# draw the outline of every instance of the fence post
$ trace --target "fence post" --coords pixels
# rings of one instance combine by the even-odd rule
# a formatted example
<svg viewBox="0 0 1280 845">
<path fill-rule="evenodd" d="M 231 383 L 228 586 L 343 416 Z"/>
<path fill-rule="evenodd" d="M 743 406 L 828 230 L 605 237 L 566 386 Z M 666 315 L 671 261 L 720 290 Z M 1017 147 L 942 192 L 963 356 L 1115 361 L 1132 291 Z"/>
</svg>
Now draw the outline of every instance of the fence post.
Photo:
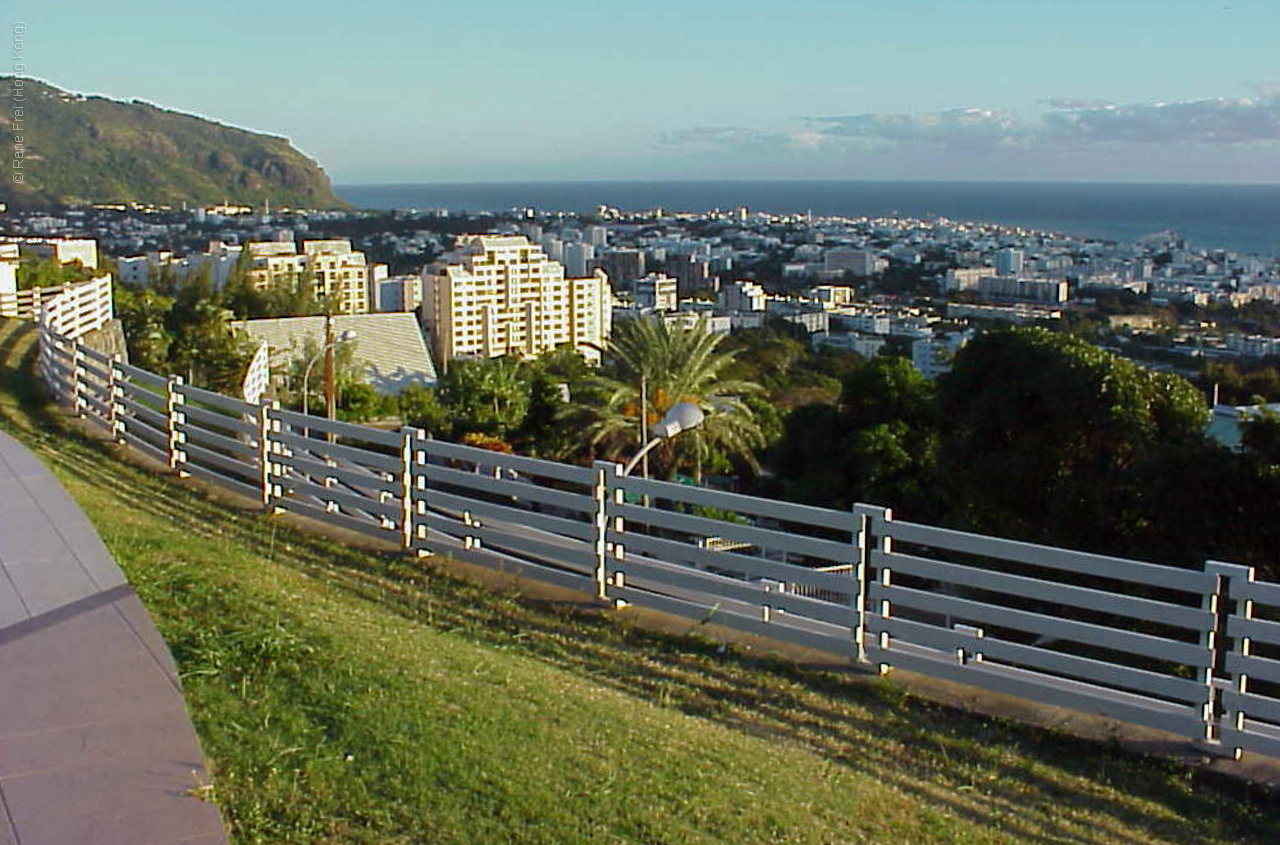
<svg viewBox="0 0 1280 845">
<path fill-rule="evenodd" d="M 425 471 L 415 477 L 414 489 L 416 498 L 413 498 L 414 516 L 423 518 L 414 522 L 414 545 L 427 539 L 429 532 L 429 527 L 426 520 L 427 504 L 428 476 Z M 425 430 L 418 430 L 417 447 L 414 451 L 414 461 L 425 470 L 429 472 L 429 458 L 428 453 L 431 437 Z M 416 549 L 417 557 L 429 557 L 434 553 L 424 545 Z"/>
<path fill-rule="evenodd" d="M 1241 731 L 1244 727 L 1244 712 L 1233 706 L 1236 702 L 1228 698 L 1224 708 L 1222 692 L 1234 688 L 1234 692 L 1243 696 L 1248 690 L 1248 675 L 1232 666 L 1231 655 L 1249 656 L 1252 648 L 1251 639 L 1245 636 L 1235 637 L 1235 648 L 1228 648 L 1230 619 L 1234 616 L 1246 619 L 1253 618 L 1253 599 L 1240 600 L 1234 612 L 1229 608 L 1234 584 L 1251 583 L 1256 575 L 1252 567 L 1211 560 L 1206 562 L 1205 572 L 1214 578 L 1214 590 L 1204 597 L 1203 608 L 1214 614 L 1214 628 L 1201 638 L 1211 654 L 1210 667 L 1205 671 L 1203 680 L 1207 688 L 1207 699 L 1205 707 L 1206 740 L 1220 743 L 1223 739 L 1222 726 L 1226 726 L 1232 731 Z M 1241 748 L 1234 744 L 1229 747 L 1230 756 L 1237 759 L 1241 756 Z M 1226 678 L 1227 673 L 1233 676 L 1230 682 Z"/>
<path fill-rule="evenodd" d="M 84 390 L 82 384 L 82 378 L 85 374 L 82 367 L 83 355 L 80 342 L 72 339 L 71 343 L 72 399 L 72 411 L 79 419 L 85 416 L 84 410 L 85 402 L 83 396 Z"/>
<path fill-rule="evenodd" d="M 44 382 L 46 391 L 50 391 L 52 386 L 49 374 L 49 348 L 50 340 L 48 331 L 42 319 L 37 314 L 38 338 L 37 370 Z"/>
<path fill-rule="evenodd" d="M 866 643 L 868 607 L 868 584 L 872 569 L 872 554 L 878 536 L 877 521 L 889 521 L 892 517 L 891 509 L 857 502 L 852 509 L 857 522 L 853 539 L 858 548 L 858 562 L 854 571 L 857 582 L 857 588 L 853 598 L 856 621 L 854 636 L 857 661 L 864 664 L 868 661 Z M 884 539 L 884 551 L 889 551 L 889 537 Z"/>
<path fill-rule="evenodd" d="M 607 600 L 608 574 L 608 557 L 611 548 L 607 538 L 612 509 L 611 505 L 615 500 L 620 501 L 622 490 L 616 486 L 616 481 L 621 475 L 621 466 L 615 462 L 597 461 L 592 465 L 596 473 L 596 484 L 594 495 L 596 501 L 595 524 L 596 533 L 595 544 L 597 597 L 601 600 Z"/>
<path fill-rule="evenodd" d="M 868 564 L 871 564 L 872 552 L 878 551 L 886 554 L 892 551 L 892 538 L 887 532 L 882 536 L 874 531 L 878 527 L 873 519 L 873 535 L 868 543 Z M 892 587 L 892 569 L 888 566 L 880 566 L 876 574 L 879 584 L 886 589 Z M 890 634 L 886 631 L 878 631 L 876 647 L 882 654 L 890 649 Z M 889 619 L 892 614 L 891 600 L 885 598 L 880 600 L 878 614 L 881 619 Z M 880 522 L 887 523 L 892 520 L 892 510 L 884 507 L 878 517 Z M 879 662 L 878 668 L 881 674 L 886 674 L 892 666 L 887 662 Z"/>
<path fill-rule="evenodd" d="M 416 537 L 414 494 L 416 487 L 414 468 L 416 454 L 414 448 L 416 441 L 425 437 L 425 431 L 407 426 L 400 429 L 401 441 L 401 546 L 404 551 L 411 551 Z"/>
<path fill-rule="evenodd" d="M 122 359 L 119 353 L 114 353 L 107 365 L 108 378 L 107 384 L 108 422 L 111 439 L 116 442 L 121 442 L 120 432 L 122 425 L 120 418 L 120 407 L 116 401 L 122 391 L 118 384 L 120 371 L 119 366 Z"/>
<path fill-rule="evenodd" d="M 278 402 L 264 400 L 259 403 L 257 417 L 258 439 L 259 479 L 261 491 L 261 503 L 264 509 L 270 509 L 274 491 L 271 480 L 273 472 L 272 456 L 274 451 L 271 435 L 278 425 L 270 416 L 270 411 L 279 407 Z"/>
<path fill-rule="evenodd" d="M 170 469 L 178 472 L 179 478 L 188 475 L 180 469 L 180 465 L 186 462 L 186 455 L 179 445 L 185 442 L 185 434 L 179 429 L 185 422 L 185 417 L 181 411 L 181 407 L 185 402 L 185 398 L 181 391 L 183 380 L 182 376 L 171 375 L 166 382 L 166 398 L 168 445 L 168 460 Z"/>
</svg>

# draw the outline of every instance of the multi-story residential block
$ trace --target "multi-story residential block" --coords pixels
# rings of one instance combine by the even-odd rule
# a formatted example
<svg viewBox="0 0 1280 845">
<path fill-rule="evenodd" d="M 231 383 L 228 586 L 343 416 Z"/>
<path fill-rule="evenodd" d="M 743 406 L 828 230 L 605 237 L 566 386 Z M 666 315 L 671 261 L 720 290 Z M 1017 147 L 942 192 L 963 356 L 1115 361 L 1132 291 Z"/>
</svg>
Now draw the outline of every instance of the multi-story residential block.
<svg viewBox="0 0 1280 845">
<path fill-rule="evenodd" d="M 1280 356 L 1280 338 L 1267 337 L 1255 335 L 1249 336 L 1233 333 L 1226 336 L 1226 344 L 1228 349 L 1242 356 L 1256 358 Z"/>
<path fill-rule="evenodd" d="M 856 300 L 856 293 L 854 288 L 847 286 L 819 285 L 808 291 L 811 297 L 821 303 L 824 308 L 834 308 L 850 304 Z"/>
<path fill-rule="evenodd" d="M 887 261 L 877 256 L 874 252 L 862 250 L 843 248 L 834 248 L 826 251 L 823 257 L 824 267 L 827 271 L 838 272 L 851 272 L 856 276 L 871 276 L 884 270 L 887 266 Z"/>
<path fill-rule="evenodd" d="M 414 311 L 422 302 L 421 290 L 422 284 L 419 276 L 411 274 L 394 276 L 378 280 L 375 286 L 378 297 L 376 310 L 382 312 L 401 312 Z"/>
<path fill-rule="evenodd" d="M 948 319 L 977 319 L 1018 324 L 1023 324 L 1035 321 L 1062 319 L 1062 310 L 1020 303 L 1006 306 L 986 304 L 948 302 L 945 312 Z"/>
<path fill-rule="evenodd" d="M 563 261 L 566 273 L 574 277 L 585 277 L 588 272 L 588 267 L 595 257 L 595 247 L 590 244 L 579 242 L 566 242 L 563 247 Z"/>
<path fill-rule="evenodd" d="M 717 289 L 719 279 L 711 274 L 709 260 L 693 255 L 680 254 L 669 258 L 667 264 L 667 271 L 677 279 L 679 293 L 684 294 L 689 294 L 695 291 L 708 288 Z"/>
<path fill-rule="evenodd" d="M 866 336 L 855 333 L 841 333 L 835 334 L 828 332 L 811 335 L 811 341 L 815 347 L 829 347 L 850 350 L 866 358 L 875 358 L 887 343 L 884 337 Z"/>
<path fill-rule="evenodd" d="M 998 277 L 985 277 L 979 281 L 978 294 L 985 298 L 1025 301 L 1054 304 L 1060 304 L 1067 301 L 1069 294 L 1068 282 L 1060 281 Z"/>
<path fill-rule="evenodd" d="M 97 241 L 93 239 L 75 239 L 52 237 L 11 236 L 2 238 L 4 243 L 13 245 L 20 250 L 26 250 L 43 259 L 53 259 L 62 265 L 78 261 L 85 269 L 98 269 L 98 248 Z"/>
<path fill-rule="evenodd" d="M 604 252 L 596 259 L 595 264 L 606 273 L 615 286 L 627 286 L 646 275 L 646 263 L 644 250 L 635 249 L 617 249 Z"/>
<path fill-rule="evenodd" d="M 548 257 L 552 260 L 559 261 L 563 261 L 563 250 L 564 244 L 562 240 L 553 236 L 548 235 L 544 235 L 541 241 L 542 246 Z"/>
<path fill-rule="evenodd" d="M 1025 259 L 1025 251 L 1018 249 L 1003 249 L 995 253 L 995 266 L 998 275 L 1004 277 L 1016 277 L 1022 273 Z"/>
<path fill-rule="evenodd" d="M 437 362 L 446 369 L 450 360 L 460 356 L 496 357 L 508 354 L 533 357 L 567 343 L 589 360 L 597 363 L 612 326 L 612 298 L 607 276 L 599 270 L 589 277 L 566 278 L 564 265 L 549 259 L 541 249 L 523 236 L 459 235 L 454 249 L 423 269 L 423 325 L 430 332 Z"/>
<path fill-rule="evenodd" d="M 176 256 L 172 252 L 161 250 L 134 256 L 127 256 L 117 259 L 117 275 L 121 282 L 130 285 L 147 285 L 153 273 L 169 269 L 180 280 L 192 272 L 208 267 L 210 282 L 219 290 L 225 285 L 240 256 L 242 247 L 235 245 L 228 245 L 221 241 L 211 241 L 205 253 L 193 253 L 183 257 Z"/>
<path fill-rule="evenodd" d="M 856 312 L 847 310 L 832 312 L 830 318 L 831 324 L 845 330 L 870 335 L 890 335 L 892 328 L 892 317 L 887 313 L 882 312 L 860 311 Z"/>
<path fill-rule="evenodd" d="M 21 245 L 41 258 L 57 260 L 61 265 L 79 261 L 85 269 L 98 269 L 98 252 L 97 241 L 92 239 L 45 238 L 25 238 Z"/>
<path fill-rule="evenodd" d="M 766 306 L 767 296 L 762 286 L 755 282 L 743 280 L 738 280 L 722 286 L 719 296 L 721 306 L 730 312 L 764 311 Z"/>
<path fill-rule="evenodd" d="M 678 307 L 678 284 L 677 280 L 661 273 L 652 273 L 634 282 L 634 298 L 637 306 L 655 311 L 675 311 Z"/>
<path fill-rule="evenodd" d="M 728 316 L 718 316 L 696 311 L 680 311 L 676 312 L 667 312 L 660 315 L 654 315 L 651 319 L 662 319 L 669 329 L 692 329 L 701 324 L 709 334 L 729 334 L 734 327 L 732 318 Z"/>
<path fill-rule="evenodd" d="M 940 337 L 921 337 L 912 342 L 912 362 L 914 367 L 928 379 L 934 379 L 950 370 L 955 356 L 975 335 L 971 330 Z"/>
<path fill-rule="evenodd" d="M 339 313 L 352 314 L 367 313 L 369 309 L 370 274 L 364 253 L 352 250 L 349 239 L 304 241 L 301 253 L 292 242 L 263 241 L 247 243 L 251 264 L 247 275 L 256 287 L 264 290 L 279 285 L 295 285 L 307 279 L 312 281 L 317 298 L 329 298 L 335 301 Z"/>
<path fill-rule="evenodd" d="M 989 267 L 975 267 L 971 268 L 948 269 L 943 279 L 942 289 L 946 292 L 972 290 L 976 289 L 981 279 L 987 277 L 996 275 L 996 271 Z"/>
</svg>

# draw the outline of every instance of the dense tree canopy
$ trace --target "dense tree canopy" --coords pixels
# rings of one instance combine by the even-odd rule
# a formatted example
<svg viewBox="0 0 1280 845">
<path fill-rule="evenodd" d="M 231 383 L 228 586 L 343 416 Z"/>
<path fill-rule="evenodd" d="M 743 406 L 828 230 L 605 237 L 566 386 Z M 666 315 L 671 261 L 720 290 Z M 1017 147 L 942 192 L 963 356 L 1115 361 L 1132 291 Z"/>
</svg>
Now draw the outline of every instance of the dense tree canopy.
<svg viewBox="0 0 1280 845">
<path fill-rule="evenodd" d="M 1208 410 L 1203 394 L 1179 376 L 1154 373 L 1077 338 L 1040 329 L 1016 329 L 982 335 L 957 355 L 954 369 L 940 380 L 938 410 L 948 429 L 943 433 L 940 470 L 951 504 L 951 520 L 972 530 L 1133 556 L 1179 557 L 1197 553 L 1226 527 L 1210 525 L 1221 513 L 1206 513 L 1207 497 L 1227 486 L 1228 455 L 1204 436 Z"/>
<path fill-rule="evenodd" d="M 938 428 L 934 421 L 933 386 L 903 358 L 885 357 L 868 362 L 844 374 L 839 405 L 813 404 L 796 410 L 787 419 L 786 431 L 775 462 L 782 480 L 784 493 L 790 498 L 844 508 L 858 502 L 891 503 L 905 515 L 915 519 L 931 518 L 940 509 L 933 480 L 937 451 Z"/>
</svg>

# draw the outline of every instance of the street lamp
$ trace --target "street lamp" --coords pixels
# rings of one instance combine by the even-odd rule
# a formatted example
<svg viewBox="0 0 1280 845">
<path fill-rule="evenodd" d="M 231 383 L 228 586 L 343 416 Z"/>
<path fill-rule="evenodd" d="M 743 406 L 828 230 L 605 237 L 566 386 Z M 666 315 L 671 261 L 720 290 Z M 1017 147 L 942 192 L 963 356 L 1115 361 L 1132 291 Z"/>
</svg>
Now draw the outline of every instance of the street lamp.
<svg viewBox="0 0 1280 845">
<path fill-rule="evenodd" d="M 704 421 L 704 413 L 697 404 L 682 401 L 672 406 L 661 421 L 655 424 L 650 430 L 652 438 L 626 465 L 622 472 L 623 476 L 629 475 L 645 455 L 663 440 L 669 439 L 682 432 L 698 427 Z"/>
<path fill-rule="evenodd" d="M 334 339 L 327 339 L 320 349 L 311 359 L 305 368 L 302 389 L 303 394 L 302 411 L 304 415 L 308 415 L 308 384 L 311 371 L 321 356 L 333 350 L 336 345 L 354 340 L 358 334 L 353 330 L 349 329 L 344 331 Z"/>
</svg>

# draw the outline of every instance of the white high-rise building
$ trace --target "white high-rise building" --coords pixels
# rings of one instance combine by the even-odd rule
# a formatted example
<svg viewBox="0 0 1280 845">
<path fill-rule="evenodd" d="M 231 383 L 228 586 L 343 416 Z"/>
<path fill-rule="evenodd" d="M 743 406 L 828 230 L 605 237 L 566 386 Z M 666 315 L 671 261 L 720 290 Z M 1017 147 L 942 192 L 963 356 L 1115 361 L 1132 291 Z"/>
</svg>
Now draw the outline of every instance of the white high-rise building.
<svg viewBox="0 0 1280 845">
<path fill-rule="evenodd" d="M 1004 277 L 1016 277 L 1023 273 L 1025 254 L 1023 250 L 1015 249 L 1006 249 L 998 251 L 995 255 L 995 266 L 998 275 Z"/>
<path fill-rule="evenodd" d="M 579 242 L 566 243 L 563 247 L 563 261 L 565 270 L 568 275 L 576 277 L 586 276 L 588 264 L 595 259 L 595 248 L 590 244 Z"/>
<path fill-rule="evenodd" d="M 541 248 L 523 236 L 459 235 L 454 249 L 423 269 L 423 323 L 430 335 L 437 362 L 444 368 L 455 356 L 497 357 L 509 354 L 532 357 L 569 343 L 590 361 L 596 362 L 611 331 L 612 298 L 607 276 L 599 271 L 588 277 L 566 278 L 565 266 L 548 258 Z"/>
<path fill-rule="evenodd" d="M 541 240 L 543 249 L 551 260 L 559 261 L 563 261 L 563 241 L 553 236 L 545 235 Z"/>
</svg>

